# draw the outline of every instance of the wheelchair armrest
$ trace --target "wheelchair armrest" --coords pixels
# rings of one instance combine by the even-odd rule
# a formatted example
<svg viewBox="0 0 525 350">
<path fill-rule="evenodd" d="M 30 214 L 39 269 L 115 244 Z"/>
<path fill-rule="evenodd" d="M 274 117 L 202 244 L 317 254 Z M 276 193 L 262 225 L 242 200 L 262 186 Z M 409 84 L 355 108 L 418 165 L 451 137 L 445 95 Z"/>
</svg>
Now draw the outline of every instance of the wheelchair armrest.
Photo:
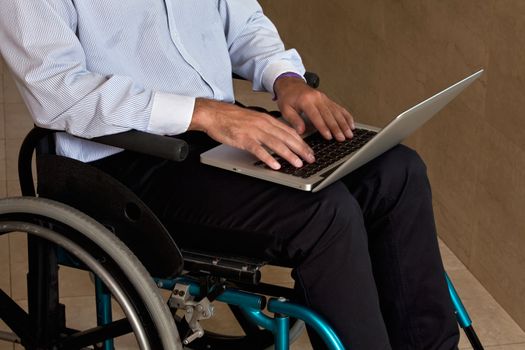
<svg viewBox="0 0 525 350">
<path fill-rule="evenodd" d="M 311 87 L 315 89 L 318 88 L 320 84 L 320 80 L 319 76 L 315 73 L 311 72 L 307 72 L 304 74 L 304 78 L 306 79 L 307 84 Z"/>
<path fill-rule="evenodd" d="M 185 141 L 172 137 L 153 134 L 135 130 L 131 130 L 126 132 L 98 137 L 89 140 L 91 141 L 103 144 L 117 147 L 136 152 L 155 156 L 169 160 L 178 161 L 182 161 L 187 157 L 189 148 L 187 143 Z"/>
</svg>

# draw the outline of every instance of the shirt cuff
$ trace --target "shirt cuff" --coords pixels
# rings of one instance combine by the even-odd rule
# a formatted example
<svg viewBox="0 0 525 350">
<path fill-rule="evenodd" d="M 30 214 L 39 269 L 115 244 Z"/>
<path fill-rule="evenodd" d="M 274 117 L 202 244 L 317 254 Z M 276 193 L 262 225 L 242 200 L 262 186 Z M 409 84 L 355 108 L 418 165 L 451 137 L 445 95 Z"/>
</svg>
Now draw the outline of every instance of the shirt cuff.
<svg viewBox="0 0 525 350">
<path fill-rule="evenodd" d="M 147 131 L 155 134 L 168 135 L 176 135 L 187 131 L 191 121 L 194 109 L 195 101 L 195 97 L 184 96 L 160 92 L 155 92 L 152 109 L 148 126 Z"/>
<path fill-rule="evenodd" d="M 273 94 L 273 90 L 274 84 L 276 80 L 281 74 L 286 73 L 295 73 L 301 76 L 306 81 L 303 76 L 305 72 L 294 65 L 288 61 L 278 61 L 272 63 L 264 70 L 262 79 L 262 83 L 265 89 L 269 92 Z"/>
</svg>

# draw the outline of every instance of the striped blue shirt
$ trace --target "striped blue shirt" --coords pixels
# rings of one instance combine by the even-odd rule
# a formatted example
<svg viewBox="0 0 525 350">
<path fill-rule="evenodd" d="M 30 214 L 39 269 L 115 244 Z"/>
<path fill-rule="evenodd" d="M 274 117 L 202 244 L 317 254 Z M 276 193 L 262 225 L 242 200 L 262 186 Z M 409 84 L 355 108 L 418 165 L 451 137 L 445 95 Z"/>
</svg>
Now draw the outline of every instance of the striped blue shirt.
<svg viewBox="0 0 525 350">
<path fill-rule="evenodd" d="M 231 71 L 253 82 L 254 90 L 272 91 L 276 76 L 288 71 L 303 74 L 304 68 L 296 50 L 286 50 L 274 26 L 264 14 L 257 0 L 0 0 L 0 50 L 37 125 L 47 128 L 65 131 L 70 134 L 90 138 L 134 129 L 162 135 L 175 135 L 186 131 L 191 120 L 195 98 L 201 97 L 230 102 L 234 101 Z M 84 161 L 91 161 L 116 153 L 119 149 L 79 140 L 61 133 L 57 138 L 57 153 Z"/>
</svg>

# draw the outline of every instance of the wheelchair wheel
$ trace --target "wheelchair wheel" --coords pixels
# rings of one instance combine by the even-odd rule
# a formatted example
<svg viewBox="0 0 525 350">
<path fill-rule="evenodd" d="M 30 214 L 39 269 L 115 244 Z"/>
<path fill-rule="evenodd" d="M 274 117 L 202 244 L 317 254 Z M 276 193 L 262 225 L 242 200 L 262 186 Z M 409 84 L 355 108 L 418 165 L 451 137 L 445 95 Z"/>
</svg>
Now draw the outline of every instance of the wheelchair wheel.
<svg viewBox="0 0 525 350">
<path fill-rule="evenodd" d="M 48 241 L 66 251 L 91 270 L 96 276 L 100 278 L 120 305 L 127 319 L 114 322 L 114 328 L 106 327 L 103 337 L 111 331 L 124 332 L 130 328 L 134 334 L 140 349 L 151 349 L 178 350 L 182 348 L 174 321 L 156 286 L 144 267 L 125 245 L 99 223 L 74 209 L 53 201 L 37 198 L 9 198 L 0 200 L 0 234 L 19 231 L 28 233 L 28 238 Z M 101 341 L 100 329 L 96 327 L 81 332 L 65 329 L 52 344 L 30 344 L 27 348 L 50 349 L 79 349 L 90 348 Z M 16 332 L 23 333 L 29 331 L 15 325 L 21 316 L 28 316 L 22 310 L 17 320 L 9 321 L 9 314 L 2 316 L 7 324 Z M 18 334 L 19 338 L 24 342 L 24 335 Z M 11 300 L 14 309 L 17 308 Z"/>
</svg>

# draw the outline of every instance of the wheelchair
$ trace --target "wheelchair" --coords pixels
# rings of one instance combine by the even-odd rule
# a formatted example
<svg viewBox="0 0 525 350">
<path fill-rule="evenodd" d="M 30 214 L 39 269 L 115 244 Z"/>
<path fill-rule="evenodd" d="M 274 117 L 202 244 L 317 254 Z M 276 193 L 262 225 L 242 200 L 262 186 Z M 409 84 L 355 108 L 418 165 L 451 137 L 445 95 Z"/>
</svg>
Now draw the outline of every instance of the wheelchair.
<svg viewBox="0 0 525 350">
<path fill-rule="evenodd" d="M 285 350 L 304 331 L 305 323 L 320 335 L 328 349 L 345 349 L 329 324 L 313 311 L 289 301 L 292 297 L 292 289 L 261 282 L 261 267 L 273 262 L 222 254 L 214 251 L 197 251 L 180 249 L 155 215 L 134 193 L 116 180 L 91 165 L 54 154 L 54 131 L 35 127 L 24 140 L 19 155 L 19 176 L 23 197 L 0 199 L 0 233 L 25 232 L 28 236 L 27 312 L 0 289 L 0 316 L 13 332 L 0 332 L 0 339 L 19 343 L 27 349 L 115 349 L 114 338 L 133 332 L 139 349 L 268 349 Z M 94 277 L 96 308 L 96 326 L 79 330 L 67 327 L 64 305 L 60 301 L 58 283 L 60 265 L 89 271 Z M 134 131 L 100 137 L 90 140 L 103 144 L 176 161 L 184 161 L 190 147 L 183 140 Z M 205 321 L 214 316 L 216 303 L 221 303 L 231 310 L 244 334 L 240 335 L 225 334 L 204 328 Z M 465 309 L 448 276 L 445 275 L 458 320 L 475 350 L 483 349 Z M 112 299 L 119 304 L 124 314 L 124 318 L 113 320 Z M 34 185 L 32 159 L 35 152 L 38 194 Z M 312 74 L 305 77 L 311 86 L 318 87 L 318 77 Z M 161 296 L 161 290 L 167 290 L 168 298 Z"/>
</svg>

